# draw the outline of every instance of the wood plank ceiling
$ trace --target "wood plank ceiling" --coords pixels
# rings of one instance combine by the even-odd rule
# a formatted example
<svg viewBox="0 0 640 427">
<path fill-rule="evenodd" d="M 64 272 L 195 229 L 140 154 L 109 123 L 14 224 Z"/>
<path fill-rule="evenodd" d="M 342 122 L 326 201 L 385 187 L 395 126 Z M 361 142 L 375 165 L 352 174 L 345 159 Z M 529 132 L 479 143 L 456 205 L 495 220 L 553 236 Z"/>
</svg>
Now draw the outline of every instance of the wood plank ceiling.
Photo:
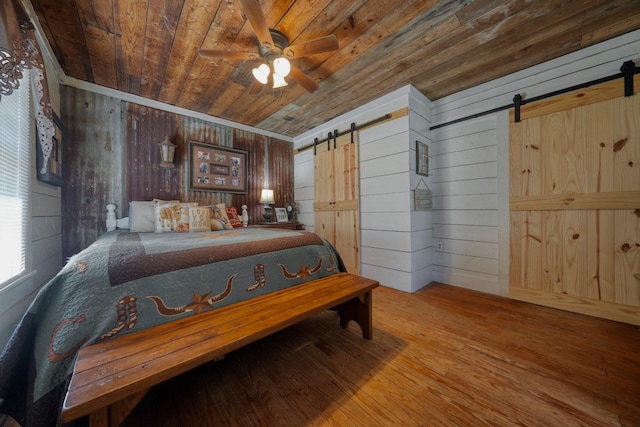
<svg viewBox="0 0 640 427">
<path fill-rule="evenodd" d="M 284 33 L 293 44 L 332 34 L 338 38 L 340 50 L 293 60 L 295 64 L 320 85 L 313 95 L 291 80 L 283 90 L 264 89 L 259 95 L 250 93 L 254 80 L 251 71 L 260 62 L 231 59 L 211 59 L 198 55 L 200 48 L 258 52 L 254 32 L 237 0 L 31 0 L 46 36 L 63 70 L 67 76 L 292 137 L 407 84 L 412 84 L 430 99 L 434 100 L 628 32 L 640 28 L 640 1 L 636 0 L 411 0 L 260 0 L 268 25 Z"/>
</svg>

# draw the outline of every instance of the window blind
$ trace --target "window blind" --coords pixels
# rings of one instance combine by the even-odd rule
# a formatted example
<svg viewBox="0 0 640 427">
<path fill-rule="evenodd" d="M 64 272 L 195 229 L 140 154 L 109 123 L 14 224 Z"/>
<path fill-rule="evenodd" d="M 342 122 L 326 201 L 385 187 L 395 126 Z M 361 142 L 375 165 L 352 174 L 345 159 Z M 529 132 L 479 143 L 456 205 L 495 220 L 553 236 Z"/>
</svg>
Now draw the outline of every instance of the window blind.
<svg viewBox="0 0 640 427">
<path fill-rule="evenodd" d="M 8 96 L 2 96 L 0 102 L 0 234 L 2 241 L 0 248 L 0 289 L 11 279 L 25 271 L 29 217 L 29 210 L 30 184 L 29 180 L 30 168 L 30 113 L 29 78 L 25 69 L 25 75 L 20 83 L 20 87 Z"/>
</svg>

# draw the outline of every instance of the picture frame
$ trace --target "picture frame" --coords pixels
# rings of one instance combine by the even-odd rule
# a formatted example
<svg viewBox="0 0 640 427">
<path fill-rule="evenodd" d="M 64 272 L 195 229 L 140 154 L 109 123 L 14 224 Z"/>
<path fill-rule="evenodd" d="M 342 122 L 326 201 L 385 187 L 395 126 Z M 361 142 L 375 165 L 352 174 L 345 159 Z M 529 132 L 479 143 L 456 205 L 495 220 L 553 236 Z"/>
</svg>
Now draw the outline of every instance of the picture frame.
<svg viewBox="0 0 640 427">
<path fill-rule="evenodd" d="M 189 185 L 189 190 L 225 192 L 229 193 L 248 194 L 248 157 L 246 151 L 193 141 L 189 141 L 189 174 L 190 178 Z"/>
<path fill-rule="evenodd" d="M 288 222 L 289 220 L 286 208 L 280 207 L 279 207 L 274 208 L 274 209 L 276 220 L 276 221 L 280 223 L 283 222 Z"/>
<path fill-rule="evenodd" d="M 65 132 L 61 121 L 54 112 L 53 117 L 54 133 L 52 137 L 52 148 L 51 153 L 47 162 L 46 172 L 42 172 L 44 164 L 44 156 L 42 151 L 42 147 L 38 132 L 36 132 L 36 160 L 37 180 L 45 182 L 51 185 L 60 187 L 64 185 L 64 166 Z"/>
<path fill-rule="evenodd" d="M 416 141 L 416 173 L 425 176 L 429 176 L 429 149 L 428 145 L 419 141 Z"/>
</svg>

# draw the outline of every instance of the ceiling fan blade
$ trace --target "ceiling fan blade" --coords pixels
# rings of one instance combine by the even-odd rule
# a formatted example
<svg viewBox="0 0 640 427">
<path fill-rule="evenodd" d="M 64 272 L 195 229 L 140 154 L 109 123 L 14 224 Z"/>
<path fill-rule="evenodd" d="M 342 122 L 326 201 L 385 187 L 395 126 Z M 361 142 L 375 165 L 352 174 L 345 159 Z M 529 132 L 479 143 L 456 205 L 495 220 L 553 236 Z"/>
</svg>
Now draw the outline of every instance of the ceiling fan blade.
<svg viewBox="0 0 640 427">
<path fill-rule="evenodd" d="M 224 58 L 232 59 L 251 60 L 255 60 L 260 59 L 260 55 L 257 53 L 250 52 L 228 51 L 208 49 L 201 49 L 199 52 L 200 55 L 205 57 Z"/>
<path fill-rule="evenodd" d="M 291 69 L 288 76 L 297 83 L 304 87 L 308 91 L 312 93 L 318 89 L 318 85 L 310 78 L 303 72 L 300 69 L 293 65 L 291 65 Z"/>
<path fill-rule="evenodd" d="M 262 46 L 266 47 L 270 49 L 274 46 L 273 40 L 267 24 L 265 16 L 257 0 L 239 0 L 248 19 Z M 268 46 L 264 45 L 268 42 Z"/>
<path fill-rule="evenodd" d="M 337 38 L 335 35 L 330 35 L 287 47 L 283 51 L 286 58 L 292 59 L 326 52 L 338 50 L 339 46 Z"/>
</svg>

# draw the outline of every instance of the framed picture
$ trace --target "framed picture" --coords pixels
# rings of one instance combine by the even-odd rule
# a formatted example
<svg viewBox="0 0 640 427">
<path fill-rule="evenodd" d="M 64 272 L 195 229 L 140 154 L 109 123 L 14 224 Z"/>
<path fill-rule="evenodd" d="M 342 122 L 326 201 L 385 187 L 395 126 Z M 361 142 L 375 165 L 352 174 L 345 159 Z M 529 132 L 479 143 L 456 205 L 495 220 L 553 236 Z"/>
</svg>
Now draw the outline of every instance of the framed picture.
<svg viewBox="0 0 640 427">
<path fill-rule="evenodd" d="M 189 148 L 190 189 L 244 194 L 248 193 L 247 174 L 248 174 L 247 151 L 190 141 Z"/>
<path fill-rule="evenodd" d="M 429 176 L 429 150 L 428 145 L 419 141 L 416 141 L 416 173 L 420 175 Z"/>
<path fill-rule="evenodd" d="M 54 112 L 53 117 L 54 133 L 52 137 L 52 149 L 47 163 L 45 172 L 43 173 L 44 159 L 41 142 L 37 131 L 36 134 L 36 157 L 37 179 L 55 186 L 64 186 L 64 180 L 63 166 L 64 156 L 64 130 L 61 121 Z"/>
<path fill-rule="evenodd" d="M 289 221 L 287 212 L 286 208 L 278 207 L 274 209 L 277 222 L 287 222 Z"/>
</svg>

